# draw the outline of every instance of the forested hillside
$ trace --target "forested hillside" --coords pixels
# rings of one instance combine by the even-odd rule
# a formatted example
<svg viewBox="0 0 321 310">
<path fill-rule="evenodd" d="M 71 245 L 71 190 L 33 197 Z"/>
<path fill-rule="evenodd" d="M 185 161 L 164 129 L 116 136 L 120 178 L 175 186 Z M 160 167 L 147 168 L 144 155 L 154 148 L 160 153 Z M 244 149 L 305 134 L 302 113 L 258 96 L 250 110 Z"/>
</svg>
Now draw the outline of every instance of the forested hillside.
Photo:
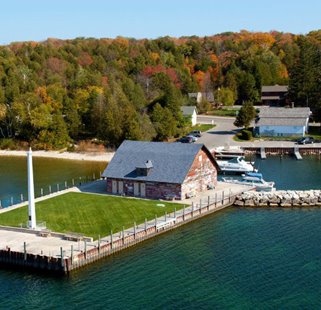
<svg viewBox="0 0 321 310">
<path fill-rule="evenodd" d="M 317 111 L 321 105 L 321 31 L 313 32 L 305 36 L 277 32 L 265 33 L 257 33 L 242 31 L 238 33 L 225 33 L 205 38 L 193 37 L 172 38 L 166 37 L 153 40 L 138 40 L 119 37 L 115 39 L 90 39 L 79 38 L 72 40 L 49 39 L 44 42 L 31 42 L 15 43 L 0 47 L 0 137 L 30 142 L 35 147 L 48 149 L 66 147 L 70 142 L 90 138 L 96 138 L 108 145 L 117 146 L 123 139 L 162 140 L 178 135 L 187 124 L 180 112 L 180 106 L 189 102 L 187 93 L 199 91 L 213 91 L 217 100 L 226 104 L 241 103 L 246 100 L 255 103 L 259 101 L 261 85 L 289 84 L 291 99 L 297 105 L 308 105 Z M 203 101 L 203 109 L 207 107 L 207 103 Z"/>
</svg>

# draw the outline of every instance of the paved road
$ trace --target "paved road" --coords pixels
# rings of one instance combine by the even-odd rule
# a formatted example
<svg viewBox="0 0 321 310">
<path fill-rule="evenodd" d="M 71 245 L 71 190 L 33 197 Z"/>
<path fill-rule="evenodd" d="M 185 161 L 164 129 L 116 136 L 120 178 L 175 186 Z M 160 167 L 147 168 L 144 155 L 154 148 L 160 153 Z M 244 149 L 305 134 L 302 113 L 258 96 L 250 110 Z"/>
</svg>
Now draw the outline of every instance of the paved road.
<svg viewBox="0 0 321 310">
<path fill-rule="evenodd" d="M 235 118 L 227 117 L 202 116 L 198 116 L 197 121 L 200 123 L 215 124 L 214 128 L 204 133 L 200 139 L 198 139 L 197 143 L 202 143 L 206 145 L 210 149 L 218 146 L 231 145 L 236 145 L 236 143 L 233 139 L 233 137 L 239 129 L 233 125 Z"/>
<path fill-rule="evenodd" d="M 287 141 L 263 141 L 258 140 L 247 142 L 237 142 L 233 140 L 234 135 L 241 129 L 233 125 L 235 118 L 229 117 L 224 117 L 206 116 L 202 115 L 197 117 L 197 122 L 210 124 L 214 123 L 216 126 L 212 129 L 204 133 L 200 139 L 195 143 L 202 143 L 206 145 L 210 150 L 218 146 L 234 145 L 238 145 L 246 147 L 294 147 L 298 145 L 295 142 Z M 314 143 L 316 144 L 300 145 L 300 148 L 315 146 L 316 147 L 321 147 L 321 143 Z"/>
</svg>

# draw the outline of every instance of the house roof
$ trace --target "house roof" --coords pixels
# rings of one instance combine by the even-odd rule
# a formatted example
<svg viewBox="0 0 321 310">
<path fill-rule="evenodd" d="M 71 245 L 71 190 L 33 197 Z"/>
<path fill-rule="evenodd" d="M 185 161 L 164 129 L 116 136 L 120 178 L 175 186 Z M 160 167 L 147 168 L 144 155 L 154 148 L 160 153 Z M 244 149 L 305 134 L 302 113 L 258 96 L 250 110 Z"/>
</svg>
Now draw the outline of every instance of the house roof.
<svg viewBox="0 0 321 310">
<path fill-rule="evenodd" d="M 305 118 L 309 117 L 311 113 L 310 108 L 306 107 L 287 108 L 277 107 L 261 107 L 259 113 L 259 117 L 262 118 L 266 117 L 273 118 L 297 118 L 297 117 L 301 118 Z"/>
<path fill-rule="evenodd" d="M 291 108 L 269 107 L 261 107 L 258 118 L 256 122 L 256 126 L 305 126 L 311 113 L 310 108 Z"/>
<path fill-rule="evenodd" d="M 306 123 L 307 119 L 305 118 L 262 118 L 257 121 L 256 126 L 306 126 Z"/>
<path fill-rule="evenodd" d="M 190 168 L 198 152 L 202 149 L 207 153 L 211 161 L 216 165 L 216 163 L 212 155 L 203 144 L 189 144 L 177 143 L 155 142 L 131 141 L 125 140 L 118 149 L 113 158 L 103 173 L 102 176 L 109 178 L 129 179 L 134 180 L 154 182 L 161 182 L 181 184 L 183 183 Z M 136 171 L 136 167 L 142 167 L 148 160 L 152 162 L 152 167 L 147 176 L 137 175 Z"/>
<path fill-rule="evenodd" d="M 184 116 L 192 116 L 194 112 L 194 110 L 197 114 L 197 110 L 196 106 L 181 106 L 181 112 L 182 112 Z"/>
<path fill-rule="evenodd" d="M 284 85 L 273 85 L 271 86 L 262 86 L 262 90 L 260 91 L 265 92 L 287 92 L 288 90 L 288 86 Z"/>
</svg>

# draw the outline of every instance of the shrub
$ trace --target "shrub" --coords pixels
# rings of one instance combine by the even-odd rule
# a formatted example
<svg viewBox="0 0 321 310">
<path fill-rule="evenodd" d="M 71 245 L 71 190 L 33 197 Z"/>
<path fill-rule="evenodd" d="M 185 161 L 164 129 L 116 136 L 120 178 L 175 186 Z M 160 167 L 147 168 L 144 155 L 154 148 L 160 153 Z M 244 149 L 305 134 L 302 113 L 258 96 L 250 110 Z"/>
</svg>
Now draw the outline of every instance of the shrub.
<svg viewBox="0 0 321 310">
<path fill-rule="evenodd" d="M 241 134 L 242 132 L 241 138 L 244 140 L 251 140 L 253 137 L 252 132 L 248 130 L 242 130 Z"/>
</svg>

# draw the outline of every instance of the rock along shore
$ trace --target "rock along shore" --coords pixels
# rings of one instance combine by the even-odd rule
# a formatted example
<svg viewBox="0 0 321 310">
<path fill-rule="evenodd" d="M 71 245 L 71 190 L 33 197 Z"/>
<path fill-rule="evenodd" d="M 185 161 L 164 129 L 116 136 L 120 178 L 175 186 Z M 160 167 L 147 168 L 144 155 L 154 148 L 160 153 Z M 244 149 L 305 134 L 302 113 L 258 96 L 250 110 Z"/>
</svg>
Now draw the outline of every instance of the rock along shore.
<svg viewBox="0 0 321 310">
<path fill-rule="evenodd" d="M 244 207 L 293 207 L 316 206 L 321 206 L 321 190 L 314 190 L 300 191 L 289 190 L 285 191 L 265 192 L 254 192 L 256 191 L 245 192 L 239 195 L 237 195 L 234 204 L 235 206 Z"/>
</svg>

